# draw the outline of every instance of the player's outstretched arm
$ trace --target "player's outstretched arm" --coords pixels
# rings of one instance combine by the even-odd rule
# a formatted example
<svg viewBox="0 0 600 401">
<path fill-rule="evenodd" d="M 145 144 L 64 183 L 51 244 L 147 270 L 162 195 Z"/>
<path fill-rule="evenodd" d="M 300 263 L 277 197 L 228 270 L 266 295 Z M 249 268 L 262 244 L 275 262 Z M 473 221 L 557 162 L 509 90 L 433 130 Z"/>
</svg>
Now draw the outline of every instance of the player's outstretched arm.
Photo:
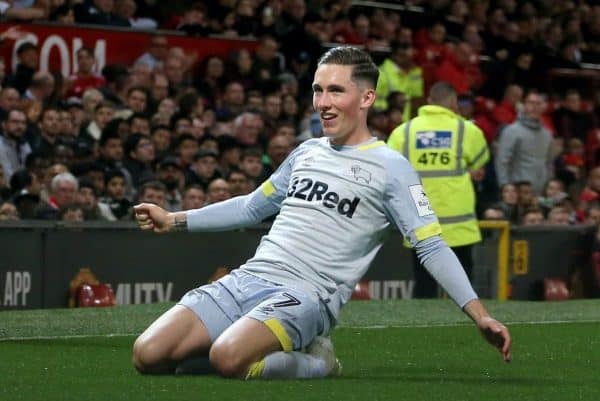
<svg viewBox="0 0 600 401">
<path fill-rule="evenodd" d="M 481 333 L 488 342 L 499 350 L 503 357 L 504 361 L 510 362 L 511 358 L 511 348 L 512 342 L 509 331 L 503 324 L 490 316 L 483 305 L 477 298 L 469 302 L 464 306 L 463 310 L 477 325 Z"/>
<path fill-rule="evenodd" d="M 185 212 L 171 213 L 154 204 L 146 203 L 142 203 L 133 207 L 137 223 L 142 230 L 152 230 L 157 233 L 165 233 L 173 230 L 177 228 L 178 222 L 182 223 L 185 227 L 185 217 L 186 219 Z"/>
</svg>

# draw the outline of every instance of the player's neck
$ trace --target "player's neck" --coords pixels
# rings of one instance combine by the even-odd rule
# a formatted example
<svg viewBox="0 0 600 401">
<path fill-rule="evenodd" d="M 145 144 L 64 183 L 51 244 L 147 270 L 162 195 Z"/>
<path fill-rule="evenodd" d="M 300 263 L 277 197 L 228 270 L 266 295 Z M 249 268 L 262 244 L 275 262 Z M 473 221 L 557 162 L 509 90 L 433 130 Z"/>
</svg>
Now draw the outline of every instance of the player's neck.
<svg viewBox="0 0 600 401">
<path fill-rule="evenodd" d="M 359 130 L 346 136 L 335 138 L 330 138 L 330 143 L 335 146 L 354 146 L 370 140 L 373 138 L 373 137 L 367 128 Z"/>
</svg>

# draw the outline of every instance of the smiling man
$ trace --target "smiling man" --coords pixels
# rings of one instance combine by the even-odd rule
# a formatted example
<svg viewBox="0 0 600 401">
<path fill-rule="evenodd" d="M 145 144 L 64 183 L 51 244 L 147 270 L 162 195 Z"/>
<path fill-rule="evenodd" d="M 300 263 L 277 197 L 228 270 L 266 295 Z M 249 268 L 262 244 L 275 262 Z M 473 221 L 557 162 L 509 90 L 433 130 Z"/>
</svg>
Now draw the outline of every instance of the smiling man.
<svg viewBox="0 0 600 401">
<path fill-rule="evenodd" d="M 440 226 L 430 206 L 418 176 L 406 160 L 370 134 L 366 122 L 368 110 L 374 103 L 378 71 L 367 52 L 351 47 L 336 47 L 324 54 L 319 61 L 313 84 L 313 106 L 320 116 L 325 137 L 307 141 L 294 150 L 271 177 L 252 193 L 192 211 L 169 213 L 155 205 L 141 204 L 134 208 L 141 229 L 163 233 L 171 231 L 218 231 L 250 226 L 277 212 L 278 216 L 253 257 L 240 267 L 216 282 L 190 291 L 179 302 L 156 321 L 135 341 L 132 361 L 141 373 L 184 372 L 192 359 L 202 357 L 223 376 L 242 378 L 318 378 L 340 374 L 341 367 L 335 356 L 329 334 L 336 323 L 342 306 L 349 300 L 355 285 L 365 272 L 381 246 L 387 231 L 396 226 L 416 248 L 425 266 L 463 310 L 471 317 L 488 340 L 499 349 L 505 360 L 509 361 L 511 341 L 507 328 L 489 316 L 479 301 L 457 259 L 440 237 Z"/>
</svg>

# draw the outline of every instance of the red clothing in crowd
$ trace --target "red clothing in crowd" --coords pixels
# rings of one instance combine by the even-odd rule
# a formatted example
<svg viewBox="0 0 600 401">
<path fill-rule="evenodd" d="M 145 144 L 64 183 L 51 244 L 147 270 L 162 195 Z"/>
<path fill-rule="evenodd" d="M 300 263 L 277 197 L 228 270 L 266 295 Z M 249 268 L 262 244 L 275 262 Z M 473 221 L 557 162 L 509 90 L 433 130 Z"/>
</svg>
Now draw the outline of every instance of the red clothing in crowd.
<svg viewBox="0 0 600 401">
<path fill-rule="evenodd" d="M 517 111 L 514 105 L 510 102 L 506 100 L 503 100 L 495 106 L 492 112 L 492 117 L 497 125 L 507 125 L 512 123 L 516 120 L 517 116 Z"/>
<path fill-rule="evenodd" d="M 85 76 L 73 75 L 68 79 L 71 81 L 71 86 L 66 95 L 68 97 L 75 96 L 80 98 L 85 90 L 91 88 L 98 88 L 104 86 L 106 82 L 102 76 L 94 74 L 94 75 Z"/>
<path fill-rule="evenodd" d="M 459 95 L 470 93 L 470 79 L 468 75 L 467 69 L 457 64 L 453 56 L 451 57 L 447 57 L 435 71 L 435 81 L 447 81 L 452 85 Z"/>
</svg>

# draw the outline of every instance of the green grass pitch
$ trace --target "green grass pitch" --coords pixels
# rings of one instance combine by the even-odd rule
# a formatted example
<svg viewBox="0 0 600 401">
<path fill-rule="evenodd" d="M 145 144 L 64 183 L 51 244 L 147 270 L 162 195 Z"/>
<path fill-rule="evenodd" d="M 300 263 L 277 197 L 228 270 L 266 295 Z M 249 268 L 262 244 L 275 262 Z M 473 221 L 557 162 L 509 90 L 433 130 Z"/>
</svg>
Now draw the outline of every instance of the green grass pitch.
<svg viewBox="0 0 600 401">
<path fill-rule="evenodd" d="M 339 325 L 332 334 L 338 355 L 344 366 L 343 376 L 333 379 L 298 381 L 244 381 L 222 379 L 214 376 L 142 376 L 136 373 L 130 362 L 132 341 L 148 324 L 171 305 L 143 305 L 103 309 L 13 311 L 0 312 L 0 401 L 70 400 L 126 401 L 175 400 L 355 400 L 368 401 L 391 400 L 476 400 L 480 401 L 549 400 L 600 400 L 600 300 L 593 300 L 550 303 L 487 301 L 489 308 L 496 317 L 508 323 L 514 339 L 513 362 L 505 365 L 498 353 L 483 341 L 475 328 L 449 300 L 426 301 L 385 301 L 351 302 L 344 311 Z"/>
</svg>

